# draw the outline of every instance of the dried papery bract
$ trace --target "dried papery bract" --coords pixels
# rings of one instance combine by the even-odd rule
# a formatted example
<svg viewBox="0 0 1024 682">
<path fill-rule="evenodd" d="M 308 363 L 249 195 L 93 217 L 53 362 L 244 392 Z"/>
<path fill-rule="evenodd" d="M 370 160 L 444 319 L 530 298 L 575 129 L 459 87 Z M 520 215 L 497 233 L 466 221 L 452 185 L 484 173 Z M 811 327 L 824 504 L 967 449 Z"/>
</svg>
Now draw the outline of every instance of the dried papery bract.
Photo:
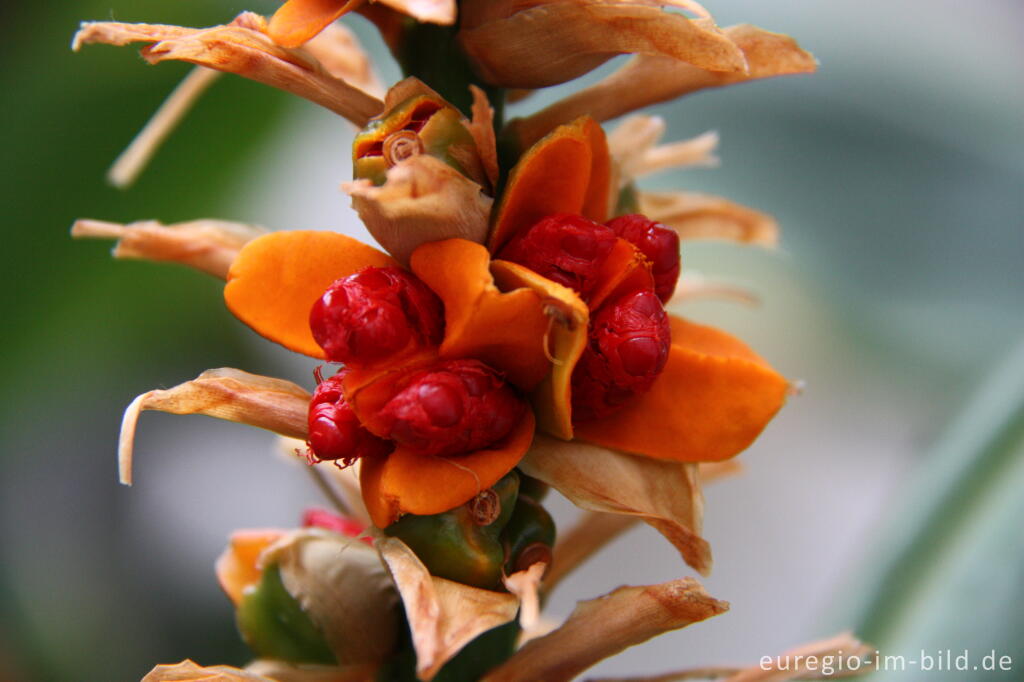
<svg viewBox="0 0 1024 682">
<path fill-rule="evenodd" d="M 610 3 L 593 0 L 533 3 L 525 7 L 512 1 L 470 0 L 462 4 L 463 18 L 458 39 L 485 80 L 504 87 L 535 88 L 558 84 L 585 74 L 616 55 L 627 53 L 662 55 L 707 69 L 725 72 L 746 72 L 746 64 L 742 51 L 707 18 L 690 19 L 680 14 L 668 13 L 659 6 L 640 0 L 622 0 Z"/>
<path fill-rule="evenodd" d="M 417 672 L 420 680 L 429 680 L 467 644 L 480 634 L 514 619 L 519 606 L 518 600 L 513 594 L 494 592 L 472 587 L 432 576 L 408 546 L 396 538 L 381 537 L 376 540 L 376 547 L 389 568 L 401 597 L 412 634 L 413 645 L 417 656 Z"/>
<path fill-rule="evenodd" d="M 540 597 L 539 593 L 542 579 L 548 566 L 546 562 L 535 562 L 525 570 L 503 577 L 503 583 L 506 589 L 520 600 L 520 611 L 519 620 L 521 628 L 527 632 L 534 630 L 538 625 L 540 617 Z"/>
<path fill-rule="evenodd" d="M 74 40 L 73 47 L 78 50 L 82 44 L 101 43 L 120 45 L 142 42 L 150 44 L 142 49 L 142 56 L 150 63 L 172 60 L 180 60 L 222 71 L 235 73 L 308 99 L 337 113 L 360 127 L 381 111 L 383 105 L 380 100 L 341 79 L 331 75 L 311 54 L 302 50 L 281 47 L 259 30 L 263 20 L 256 15 L 245 13 L 231 24 L 203 29 L 191 29 L 182 27 L 106 22 L 84 23 Z"/>
<path fill-rule="evenodd" d="M 718 165 L 719 160 L 714 153 L 720 140 L 717 133 L 710 131 L 693 138 L 663 145 L 658 145 L 665 131 L 665 123 L 661 117 L 635 115 L 627 118 L 608 135 L 609 150 L 618 167 L 624 182 L 665 169 L 701 166 L 709 167 Z"/>
<path fill-rule="evenodd" d="M 530 641 L 507 661 L 493 670 L 484 678 L 485 682 L 523 682 L 539 680 L 558 682 L 568 680 L 602 660 L 663 633 L 684 627 L 722 613 L 728 609 L 728 603 L 711 598 L 695 580 L 688 578 L 645 587 L 621 587 L 606 596 L 579 603 L 565 624 L 546 636 Z"/>
<path fill-rule="evenodd" d="M 353 206 L 373 236 L 398 262 L 407 263 L 413 251 L 422 244 L 451 238 L 459 238 L 478 243 L 486 241 L 492 199 L 484 194 L 480 186 L 444 162 L 426 155 L 418 155 L 399 162 L 387 171 L 387 179 L 384 185 L 376 188 L 368 179 L 346 183 L 342 186 L 352 197 Z"/>
<path fill-rule="evenodd" d="M 477 149 L 485 172 L 492 188 L 497 188 L 499 176 L 499 166 L 494 125 L 494 111 L 482 89 L 472 84 L 470 88 L 473 99 L 472 110 L 472 118 L 467 126 L 476 143 Z"/>
<path fill-rule="evenodd" d="M 179 663 L 157 665 L 147 675 L 143 677 L 141 682 L 273 682 L 273 680 L 255 672 L 251 672 L 228 666 L 213 666 L 207 667 L 201 666 L 187 659 Z"/>
<path fill-rule="evenodd" d="M 510 122 L 510 130 L 521 148 L 526 148 L 554 127 L 586 113 L 599 121 L 607 121 L 650 105 L 671 100 L 699 90 L 774 76 L 813 72 L 818 65 L 813 56 L 802 49 L 792 38 L 748 25 L 738 25 L 724 29 L 724 34 L 741 52 L 748 66 L 747 71 L 741 71 L 709 68 L 665 56 L 641 54 L 634 57 L 618 70 L 602 80 L 567 97 L 528 117 Z"/>
<path fill-rule="evenodd" d="M 264 228 L 240 223 L 208 219 L 165 225 L 157 221 L 141 221 L 125 225 L 116 223 L 81 218 L 73 224 L 71 235 L 76 238 L 116 239 L 117 243 L 113 251 L 114 258 L 137 259 L 178 263 L 192 267 L 225 280 L 231 264 L 245 244 L 267 232 Z"/>
<path fill-rule="evenodd" d="M 295 665 L 283 661 L 265 660 L 255 660 L 243 670 L 229 666 L 201 666 L 190 660 L 186 660 L 179 663 L 158 665 L 143 678 L 141 682 L 366 682 L 373 679 L 377 665 L 328 666 L 305 664 Z"/>
<path fill-rule="evenodd" d="M 700 273 L 691 271 L 680 278 L 669 304 L 678 304 L 702 299 L 725 300 L 752 306 L 760 305 L 761 300 L 757 293 L 742 285 L 723 280 L 715 280 L 706 278 Z"/>
<path fill-rule="evenodd" d="M 142 411 L 152 410 L 176 414 L 201 414 L 266 429 L 285 436 L 305 439 L 308 426 L 307 418 L 310 395 L 306 390 L 291 382 L 247 373 L 236 369 L 222 368 L 206 371 L 197 378 L 169 389 L 150 391 L 139 396 L 127 407 L 122 421 L 118 455 L 121 482 L 131 485 L 132 479 L 133 443 L 138 418 Z"/>
<path fill-rule="evenodd" d="M 703 499 L 694 464 L 662 461 L 628 455 L 578 441 L 568 442 L 538 434 L 531 450 L 519 465 L 525 473 L 552 486 L 578 506 L 584 509 L 639 517 L 663 534 L 679 551 L 684 560 L 701 574 L 707 574 L 711 567 L 711 550 L 707 542 L 700 536 L 703 510 Z"/>
<path fill-rule="evenodd" d="M 779 226 L 772 216 L 741 205 L 718 196 L 691 192 L 638 192 L 639 209 L 643 214 L 676 230 L 683 240 L 705 239 L 731 241 L 767 247 L 777 247 L 779 236 Z"/>
</svg>

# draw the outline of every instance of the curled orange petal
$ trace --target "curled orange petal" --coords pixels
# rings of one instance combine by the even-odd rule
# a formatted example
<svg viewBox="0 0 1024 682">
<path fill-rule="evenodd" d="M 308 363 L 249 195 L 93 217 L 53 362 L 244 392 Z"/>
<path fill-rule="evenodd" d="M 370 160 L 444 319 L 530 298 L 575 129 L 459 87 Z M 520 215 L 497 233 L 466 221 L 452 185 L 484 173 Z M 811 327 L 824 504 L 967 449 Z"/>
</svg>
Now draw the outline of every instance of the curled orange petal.
<svg viewBox="0 0 1024 682">
<path fill-rule="evenodd" d="M 495 214 L 489 245 L 495 253 L 513 236 L 546 216 L 557 213 L 581 214 L 598 222 L 604 222 L 608 214 L 611 170 L 607 143 L 601 126 L 590 117 L 584 116 L 554 130 L 527 151 L 512 170 Z"/>
<path fill-rule="evenodd" d="M 492 486 L 518 464 L 532 442 L 535 424 L 533 413 L 528 409 L 515 429 L 500 442 L 486 449 L 459 456 L 447 457 L 419 455 L 401 447 L 386 457 L 362 460 L 360 480 L 364 501 L 375 526 L 383 528 L 394 522 L 404 513 L 427 515 L 442 513 L 467 502 L 480 492 Z"/>
<path fill-rule="evenodd" d="M 718 330 L 670 316 L 672 331 L 672 346 L 666 368 L 649 391 L 627 407 L 609 417 L 575 425 L 578 438 L 603 446 L 654 458 L 681 461 L 719 461 L 735 456 L 749 446 L 783 405 L 789 385 L 786 380 L 739 340 Z"/>
<path fill-rule="evenodd" d="M 286 531 L 273 529 L 260 529 L 258 530 L 239 530 L 231 535 L 228 546 L 217 560 L 215 567 L 216 576 L 222 588 L 234 604 L 240 603 L 245 588 L 258 583 L 263 572 L 258 565 L 258 560 L 263 551 L 282 537 Z"/>
<path fill-rule="evenodd" d="M 362 0 L 289 0 L 274 13 L 269 22 L 267 32 L 277 44 L 291 48 L 298 47 L 314 37 L 341 16 L 361 4 Z"/>
<path fill-rule="evenodd" d="M 314 303 L 335 280 L 370 266 L 380 267 L 397 266 L 396 262 L 383 252 L 339 233 L 315 231 L 283 231 L 269 234 L 249 242 L 241 251 L 231 266 L 224 292 L 226 304 L 233 314 L 261 335 L 294 351 L 323 360 L 323 350 L 316 344 L 309 327 L 309 313 Z"/>
</svg>

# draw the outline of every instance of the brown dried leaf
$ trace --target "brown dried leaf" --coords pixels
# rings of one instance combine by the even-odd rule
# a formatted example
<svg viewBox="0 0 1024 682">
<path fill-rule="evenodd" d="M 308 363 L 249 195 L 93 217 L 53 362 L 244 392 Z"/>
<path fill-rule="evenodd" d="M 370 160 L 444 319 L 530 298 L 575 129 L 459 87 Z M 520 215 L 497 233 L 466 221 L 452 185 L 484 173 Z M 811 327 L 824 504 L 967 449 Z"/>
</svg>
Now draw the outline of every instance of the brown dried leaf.
<svg viewBox="0 0 1024 682">
<path fill-rule="evenodd" d="M 707 69 L 669 57 L 647 54 L 638 55 L 608 77 L 528 117 L 510 122 L 509 126 L 521 148 L 525 149 L 557 126 L 587 114 L 599 121 L 607 121 L 649 105 L 670 100 L 703 89 L 774 76 L 813 72 L 818 64 L 813 56 L 800 48 L 792 38 L 748 25 L 738 25 L 724 29 L 724 33 L 742 52 L 748 65 L 748 72 Z"/>
<path fill-rule="evenodd" d="M 202 29 L 191 29 L 182 27 L 108 22 L 83 23 L 73 42 L 73 50 L 85 44 L 100 43 L 123 45 L 136 42 L 151 43 L 142 49 L 142 56 L 152 64 L 168 60 L 180 60 L 222 71 L 234 73 L 306 98 L 339 114 L 361 127 L 382 110 L 381 101 L 345 81 L 333 76 L 309 53 L 301 49 L 289 49 L 277 45 L 264 33 L 265 21 L 257 15 L 243 12 L 232 24 Z"/>
<path fill-rule="evenodd" d="M 141 221 L 125 225 L 89 219 L 80 219 L 72 225 L 71 236 L 77 238 L 117 239 L 113 252 L 114 258 L 137 259 L 178 263 L 192 267 L 221 279 L 226 279 L 229 267 L 240 250 L 246 243 L 267 232 L 264 228 L 240 223 L 208 219 L 165 225 L 156 221 Z"/>
<path fill-rule="evenodd" d="M 494 125 L 494 112 L 484 91 L 475 85 L 470 84 L 470 89 L 473 97 L 472 112 L 472 118 L 467 127 L 475 142 L 479 156 L 491 188 L 497 188 L 499 172 L 498 158 Z"/>
<path fill-rule="evenodd" d="M 260 566 L 278 564 L 283 584 L 318 628 L 339 662 L 346 664 L 378 663 L 384 661 L 393 651 L 397 642 L 401 620 L 398 611 L 398 595 L 389 574 L 376 551 L 363 542 L 319 529 L 306 529 L 289 533 L 264 551 L 260 557 Z"/>
<path fill-rule="evenodd" d="M 624 454 L 579 441 L 566 442 L 538 433 L 533 446 L 519 465 L 525 473 L 554 487 L 579 507 L 593 511 L 636 516 L 652 526 L 666 537 L 679 551 L 686 563 L 702 574 L 707 574 L 711 567 L 711 550 L 707 542 L 700 536 L 703 510 L 703 500 L 695 464 L 672 462 Z"/>
<path fill-rule="evenodd" d="M 290 437 L 305 438 L 308 430 L 307 418 L 310 395 L 306 390 L 291 382 L 247 373 L 236 369 L 222 368 L 205 371 L 197 378 L 169 389 L 150 391 L 139 396 L 127 407 L 122 421 L 118 455 L 121 482 L 130 486 L 132 479 L 133 444 L 138 418 L 142 411 L 153 410 L 176 414 L 200 414 L 259 427 Z"/>
<path fill-rule="evenodd" d="M 402 599 L 412 634 L 413 644 L 417 657 L 417 672 L 420 680 L 430 680 L 442 666 L 478 635 L 514 619 L 518 608 L 518 600 L 514 595 L 475 588 L 432 576 L 408 546 L 396 538 L 378 537 L 375 545 L 389 568 Z"/>
<path fill-rule="evenodd" d="M 191 660 L 187 659 L 177 664 L 162 664 L 155 666 L 140 682 L 274 682 L 276 681 L 257 673 L 239 669 L 229 666 L 216 666 L 208 667 L 200 666 Z"/>
<path fill-rule="evenodd" d="M 550 634 L 529 642 L 508 660 L 485 677 L 485 682 L 513 682 L 543 680 L 547 682 L 560 682 L 570 679 L 600 661 L 665 632 L 681 628 L 719 614 L 729 609 L 727 603 L 711 598 L 695 580 L 688 578 L 656 585 L 643 587 L 621 587 L 601 598 L 579 603 L 565 624 Z"/>
<path fill-rule="evenodd" d="M 658 55 L 692 64 L 698 68 L 726 72 L 746 72 L 746 62 L 740 49 L 708 18 L 689 19 L 680 14 L 664 12 L 659 5 L 641 0 L 576 0 L 572 2 L 535 2 L 524 5 L 513 0 L 466 0 L 462 5 L 463 19 L 458 39 L 485 80 L 504 87 L 533 88 L 555 85 L 583 75 L 618 54 L 630 53 Z"/>
<path fill-rule="evenodd" d="M 342 188 L 352 196 L 352 204 L 375 239 L 399 262 L 407 264 L 413 251 L 423 243 L 453 238 L 460 238 L 483 244 L 487 237 L 489 216 L 493 199 L 485 195 L 480 186 L 440 160 L 426 155 L 417 155 L 401 161 L 388 170 L 385 184 L 376 188 L 369 180 L 359 180 L 343 184 Z"/>
<path fill-rule="evenodd" d="M 676 230 L 681 239 L 725 240 L 767 247 L 777 247 L 779 236 L 778 224 L 771 216 L 716 196 L 690 192 L 638 192 L 638 201 L 641 213 Z"/>
</svg>

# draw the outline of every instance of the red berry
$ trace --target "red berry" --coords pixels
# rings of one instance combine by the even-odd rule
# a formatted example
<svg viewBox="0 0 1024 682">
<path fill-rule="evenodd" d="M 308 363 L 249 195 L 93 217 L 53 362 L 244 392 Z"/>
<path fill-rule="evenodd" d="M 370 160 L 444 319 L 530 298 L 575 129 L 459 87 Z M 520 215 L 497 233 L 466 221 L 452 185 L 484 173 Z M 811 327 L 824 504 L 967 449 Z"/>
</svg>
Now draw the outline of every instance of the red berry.
<svg viewBox="0 0 1024 682">
<path fill-rule="evenodd" d="M 498 372 L 481 362 L 474 360 L 448 360 L 411 373 L 398 384 L 396 392 L 382 408 L 378 418 L 383 429 L 392 439 L 414 451 L 428 455 L 451 455 L 467 453 L 490 446 L 507 435 L 518 422 L 526 408 L 524 402 Z"/>
<path fill-rule="evenodd" d="M 351 538 L 358 538 L 366 529 L 366 525 L 356 520 L 348 518 L 321 508 L 308 508 L 302 515 L 302 526 L 307 528 L 314 527 L 326 529 Z M 372 545 L 372 538 L 362 537 L 361 541 Z"/>
<path fill-rule="evenodd" d="M 420 280 L 406 271 L 396 267 L 369 267 L 334 282 L 313 306 L 310 315 L 310 327 L 315 340 L 324 350 L 329 360 L 359 366 L 371 364 L 403 349 L 413 340 L 424 345 L 434 345 L 440 342 L 443 332 L 443 307 L 439 298 Z"/>
<path fill-rule="evenodd" d="M 309 433 L 307 442 L 315 458 L 319 460 L 339 460 L 348 465 L 363 457 L 383 456 L 393 451 L 393 444 L 375 436 L 363 427 L 352 408 L 345 400 L 341 384 L 343 375 L 339 374 L 320 383 L 315 390 L 310 405 L 308 419 Z"/>
<path fill-rule="evenodd" d="M 674 292 L 681 268 L 679 237 L 675 230 L 638 214 L 619 216 L 606 223 L 618 236 L 632 243 L 651 261 L 656 293 L 662 302 L 667 302 Z"/>
<path fill-rule="evenodd" d="M 573 420 L 581 421 L 603 417 L 616 411 L 630 399 L 649 390 L 666 363 L 671 342 L 669 322 L 661 303 L 651 290 L 642 290 L 627 294 L 602 306 L 592 320 L 588 344 L 574 371 L 572 379 Z"/>
<path fill-rule="evenodd" d="M 544 218 L 513 239 L 499 254 L 500 258 L 520 264 L 551 280 L 575 290 L 586 301 L 599 283 L 599 269 L 615 244 L 616 237 L 612 229 L 578 215 L 556 214 Z"/>
</svg>

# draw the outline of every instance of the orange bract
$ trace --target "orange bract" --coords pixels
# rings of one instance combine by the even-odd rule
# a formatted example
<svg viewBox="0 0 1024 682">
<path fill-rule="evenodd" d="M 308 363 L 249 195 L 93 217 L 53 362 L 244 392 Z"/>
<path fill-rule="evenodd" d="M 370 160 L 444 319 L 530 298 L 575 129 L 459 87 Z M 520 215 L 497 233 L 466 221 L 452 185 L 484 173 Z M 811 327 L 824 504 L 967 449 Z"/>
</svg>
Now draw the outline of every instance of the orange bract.
<svg viewBox="0 0 1024 682">
<path fill-rule="evenodd" d="M 347 12 L 361 4 L 362 0 L 287 0 L 270 19 L 267 32 L 276 43 L 285 47 L 298 47 L 314 37 L 330 24 Z"/>
<path fill-rule="evenodd" d="M 610 448 L 660 459 L 680 461 L 716 461 L 733 457 L 750 445 L 784 403 L 789 383 L 740 341 L 718 330 L 671 317 L 672 346 L 666 367 L 649 392 L 619 412 L 603 419 L 576 425 L 576 433 L 581 439 Z"/>
<path fill-rule="evenodd" d="M 606 301 L 620 295 L 644 289 L 654 289 L 654 281 L 648 259 L 633 244 L 619 237 L 601 268 L 598 278 L 600 284 L 591 296 L 589 303 L 591 309 L 596 310 Z"/>
<path fill-rule="evenodd" d="M 263 551 L 283 536 L 285 532 L 281 530 L 267 529 L 265 530 L 248 530 L 238 531 L 232 534 L 228 546 L 216 562 L 216 572 L 219 583 L 232 602 L 237 605 L 241 601 L 245 588 L 258 582 L 262 574 L 261 569 L 257 567 L 258 560 Z"/>
<path fill-rule="evenodd" d="M 517 465 L 532 443 L 535 423 L 532 412 L 527 410 L 520 422 L 504 440 L 488 449 L 453 457 L 427 456 L 416 454 L 404 448 L 398 448 L 387 457 L 364 460 L 361 464 L 360 481 L 364 501 L 375 526 L 384 529 L 404 513 L 427 515 L 442 513 L 465 503 L 482 491 L 492 486 Z"/>
<path fill-rule="evenodd" d="M 579 214 L 601 223 L 607 218 L 610 186 L 610 159 L 604 133 L 599 124 L 589 117 L 582 117 L 572 122 L 558 127 L 528 150 L 512 170 L 493 220 L 489 246 L 496 253 L 511 237 L 549 215 L 560 213 Z"/>
<path fill-rule="evenodd" d="M 385 267 L 398 265 L 391 257 L 354 239 L 337 233 L 314 231 L 289 231 L 269 234 L 247 243 L 231 266 L 224 294 L 227 306 L 237 317 L 263 336 L 299 353 L 322 359 L 325 355 L 313 338 L 309 325 L 309 316 L 312 306 L 333 281 L 369 266 Z"/>
</svg>

